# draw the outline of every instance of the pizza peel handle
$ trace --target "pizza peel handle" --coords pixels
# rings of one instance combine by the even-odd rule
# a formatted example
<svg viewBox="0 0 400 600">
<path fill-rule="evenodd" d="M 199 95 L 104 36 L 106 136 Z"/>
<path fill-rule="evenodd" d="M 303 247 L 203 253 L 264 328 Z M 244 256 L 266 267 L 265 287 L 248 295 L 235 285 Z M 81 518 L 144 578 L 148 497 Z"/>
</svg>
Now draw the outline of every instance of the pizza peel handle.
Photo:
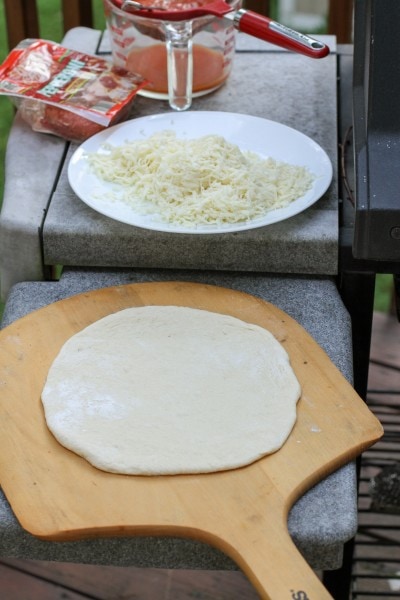
<svg viewBox="0 0 400 600">
<path fill-rule="evenodd" d="M 237 542 L 235 550 L 240 554 L 235 560 L 252 583 L 262 600 L 311 600 L 315 599 L 322 600 L 332 600 L 331 596 L 319 579 L 302 557 L 285 530 L 268 521 L 268 526 L 259 522 L 258 527 L 253 527 L 253 531 L 249 531 L 247 540 L 243 539 L 241 544 Z"/>
<path fill-rule="evenodd" d="M 354 458 L 381 437 L 383 428 L 324 352 L 299 324 L 273 305 L 244 293 L 213 286 L 180 282 L 125 285 L 82 294 L 53 304 L 17 321 L 0 333 L 0 479 L 3 490 L 20 524 L 33 535 L 46 540 L 73 540 L 99 536 L 164 535 L 188 537 L 209 543 L 230 555 L 244 571 L 263 599 L 325 600 L 330 597 L 289 538 L 286 515 L 300 495 L 331 472 Z M 147 305 L 187 306 L 230 315 L 266 328 L 273 333 L 289 354 L 292 366 L 301 384 L 302 394 L 298 404 L 297 421 L 287 441 L 280 450 L 245 467 L 217 473 L 155 477 L 123 476 L 101 471 L 59 444 L 46 427 L 40 396 L 50 367 L 61 346 L 75 333 L 102 317 L 125 308 Z"/>
<path fill-rule="evenodd" d="M 205 487 L 198 489 L 197 503 L 204 501 L 205 505 L 200 514 L 194 516 L 196 508 L 189 508 L 193 515 L 192 530 L 188 521 L 183 530 L 186 535 L 200 539 L 222 550 L 233 559 L 246 575 L 257 591 L 261 599 L 267 600 L 329 600 L 330 595 L 296 548 L 287 530 L 287 515 L 288 501 L 280 495 L 260 464 L 256 464 L 251 467 L 251 487 L 245 475 L 247 468 L 229 473 L 220 474 L 212 492 Z M 204 518 L 205 510 L 209 514 Z"/>
</svg>

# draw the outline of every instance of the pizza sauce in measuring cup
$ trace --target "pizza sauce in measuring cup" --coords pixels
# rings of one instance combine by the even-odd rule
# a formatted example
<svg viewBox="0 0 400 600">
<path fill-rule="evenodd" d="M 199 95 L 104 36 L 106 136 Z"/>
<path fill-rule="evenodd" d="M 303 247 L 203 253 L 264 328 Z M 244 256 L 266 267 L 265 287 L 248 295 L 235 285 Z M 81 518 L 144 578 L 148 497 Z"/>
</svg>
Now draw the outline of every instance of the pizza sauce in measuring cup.
<svg viewBox="0 0 400 600">
<path fill-rule="evenodd" d="M 138 92 L 144 96 L 161 99 L 168 99 L 172 108 L 182 111 L 190 106 L 192 98 L 212 92 L 223 84 L 229 75 L 235 50 L 235 32 L 232 22 L 210 15 L 196 17 L 189 20 L 171 22 L 151 17 L 151 10 L 147 11 L 149 16 L 121 10 L 115 0 L 103 0 L 108 30 L 110 37 L 113 62 L 117 65 L 139 74 L 151 82 Z M 145 7 L 151 6 L 172 11 L 183 10 L 206 4 L 210 0 L 141 0 L 140 4 Z M 240 9 L 241 0 L 229 0 L 232 9 Z"/>
</svg>

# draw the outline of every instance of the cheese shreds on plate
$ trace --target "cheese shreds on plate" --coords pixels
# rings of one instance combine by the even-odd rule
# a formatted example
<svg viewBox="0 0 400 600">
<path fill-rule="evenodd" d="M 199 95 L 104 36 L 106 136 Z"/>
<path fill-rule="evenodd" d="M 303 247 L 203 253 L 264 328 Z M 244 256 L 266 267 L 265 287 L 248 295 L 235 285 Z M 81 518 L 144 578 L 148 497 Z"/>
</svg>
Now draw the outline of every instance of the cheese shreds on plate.
<svg viewBox="0 0 400 600">
<path fill-rule="evenodd" d="M 88 160 L 97 177 L 105 181 L 118 185 L 120 198 L 142 214 L 157 214 L 165 222 L 188 226 L 235 223 L 243 222 L 264 216 L 268 211 L 284 207 L 305 194 L 313 185 L 314 177 L 307 168 L 268 158 L 263 158 L 254 152 L 244 151 L 220 135 L 208 135 L 195 139 L 179 139 L 173 131 L 161 131 L 145 139 L 127 142 L 117 147 L 106 145 L 101 153 L 90 154 Z"/>
</svg>

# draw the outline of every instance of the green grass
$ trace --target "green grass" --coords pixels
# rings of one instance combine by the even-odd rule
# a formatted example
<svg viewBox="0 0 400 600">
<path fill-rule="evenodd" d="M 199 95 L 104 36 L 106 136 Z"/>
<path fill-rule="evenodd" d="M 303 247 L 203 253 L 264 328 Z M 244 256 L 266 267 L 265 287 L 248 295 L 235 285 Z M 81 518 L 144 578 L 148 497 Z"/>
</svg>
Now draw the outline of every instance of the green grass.
<svg viewBox="0 0 400 600">
<path fill-rule="evenodd" d="M 39 11 L 39 17 L 41 32 L 41 37 L 58 42 L 62 41 L 62 20 L 60 4 L 59 0 L 37 0 Z M 4 185 L 4 164 L 6 144 L 13 115 L 13 108 L 11 103 L 8 98 L 0 95 L 0 202 L 3 197 Z M 386 313 L 389 309 L 391 299 L 392 279 L 391 275 L 379 275 L 377 279 L 375 301 L 375 309 Z M 2 62 L 8 53 L 5 25 L 4 8 L 4 0 L 0 0 L 0 62 Z M 100 29 L 104 27 L 103 5 L 101 0 L 93 0 L 93 6 L 95 18 L 95 27 Z M 275 16 L 277 0 L 273 0 L 272 9 L 274 13 L 270 16 Z M 58 10 L 54 9 L 58 6 Z"/>
<path fill-rule="evenodd" d="M 11 104 L 6 97 L 0 96 L 0 200 L 2 199 L 4 186 L 4 160 L 6 144 L 13 112 Z M 0 61 L 3 61 L 7 54 L 6 37 L 4 13 L 4 0 L 0 0 Z"/>
<path fill-rule="evenodd" d="M 375 293 L 375 300 L 374 307 L 376 311 L 385 313 L 389 312 L 391 308 L 393 288 L 393 276 L 389 274 L 382 274 L 377 276 L 376 280 Z"/>
</svg>

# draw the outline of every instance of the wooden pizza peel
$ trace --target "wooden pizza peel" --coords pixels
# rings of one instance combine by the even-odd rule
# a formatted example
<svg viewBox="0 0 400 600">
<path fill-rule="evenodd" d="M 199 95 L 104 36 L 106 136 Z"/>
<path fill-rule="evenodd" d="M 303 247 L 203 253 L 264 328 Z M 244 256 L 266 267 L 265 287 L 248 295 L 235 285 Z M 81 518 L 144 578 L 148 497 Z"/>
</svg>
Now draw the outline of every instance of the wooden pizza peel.
<svg viewBox="0 0 400 600">
<path fill-rule="evenodd" d="M 20 525 L 33 535 L 46 540 L 75 540 L 99 536 L 164 535 L 189 537 L 211 544 L 228 554 L 245 573 L 263 599 L 325 600 L 331 597 L 290 539 L 287 527 L 288 513 L 295 500 L 314 484 L 358 455 L 382 436 L 381 425 L 323 350 L 297 322 L 275 306 L 248 294 L 216 286 L 179 282 L 124 285 L 81 294 L 43 308 L 15 322 L 0 333 L 0 483 Z M 286 443 L 279 451 L 243 468 L 210 474 L 145 477 L 119 475 L 103 472 L 91 466 L 87 461 L 61 446 L 47 429 L 40 398 L 49 368 L 61 347 L 68 338 L 91 323 L 111 313 L 128 307 L 145 305 L 165 305 L 188 306 L 230 315 L 267 328 L 285 348 L 302 387 L 296 424 Z"/>
</svg>

